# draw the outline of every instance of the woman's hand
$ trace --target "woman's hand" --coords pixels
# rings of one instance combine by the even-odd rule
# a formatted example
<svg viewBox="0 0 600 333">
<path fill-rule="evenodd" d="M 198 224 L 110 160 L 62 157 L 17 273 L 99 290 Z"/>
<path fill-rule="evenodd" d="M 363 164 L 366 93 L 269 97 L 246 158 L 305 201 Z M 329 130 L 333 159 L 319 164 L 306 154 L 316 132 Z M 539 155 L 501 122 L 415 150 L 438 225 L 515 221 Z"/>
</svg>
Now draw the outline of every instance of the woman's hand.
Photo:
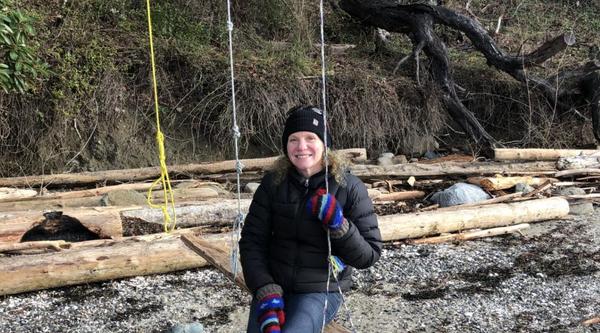
<svg viewBox="0 0 600 333">
<path fill-rule="evenodd" d="M 341 228 L 344 220 L 342 209 L 333 195 L 326 193 L 324 189 L 319 189 L 315 195 L 311 197 L 307 204 L 308 212 L 322 221 L 323 225 L 330 229 L 331 231 L 335 231 Z"/>
<path fill-rule="evenodd" d="M 259 297 L 258 308 L 258 320 L 261 333 L 280 333 L 281 329 L 285 322 L 284 303 L 280 286 L 274 284 L 270 284 L 262 288 L 257 293 L 257 297 Z"/>
</svg>

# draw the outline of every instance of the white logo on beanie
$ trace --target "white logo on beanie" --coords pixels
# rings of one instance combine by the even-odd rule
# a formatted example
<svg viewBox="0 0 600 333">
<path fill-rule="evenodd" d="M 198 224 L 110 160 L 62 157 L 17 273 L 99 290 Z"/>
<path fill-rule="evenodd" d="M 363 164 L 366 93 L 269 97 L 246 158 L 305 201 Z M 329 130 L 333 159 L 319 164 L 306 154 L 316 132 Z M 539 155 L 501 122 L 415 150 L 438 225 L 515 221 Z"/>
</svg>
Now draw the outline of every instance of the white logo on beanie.
<svg viewBox="0 0 600 333">
<path fill-rule="evenodd" d="M 319 122 L 317 119 L 313 118 L 313 124 L 316 128 L 317 126 L 318 128 Z"/>
</svg>

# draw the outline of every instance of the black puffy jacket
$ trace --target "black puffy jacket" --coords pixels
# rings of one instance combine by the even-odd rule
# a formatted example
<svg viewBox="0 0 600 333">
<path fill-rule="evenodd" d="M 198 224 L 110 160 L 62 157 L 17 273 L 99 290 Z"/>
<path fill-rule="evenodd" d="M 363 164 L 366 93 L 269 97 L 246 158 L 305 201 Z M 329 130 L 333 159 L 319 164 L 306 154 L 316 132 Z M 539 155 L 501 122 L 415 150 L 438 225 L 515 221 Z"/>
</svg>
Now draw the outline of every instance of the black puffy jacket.
<svg viewBox="0 0 600 333">
<path fill-rule="evenodd" d="M 285 292 L 303 293 L 310 292 L 325 292 L 328 272 L 327 263 L 328 246 L 326 232 L 320 221 L 308 214 L 305 202 L 320 188 L 325 188 L 324 172 L 319 173 L 308 179 L 304 178 L 292 167 L 280 182 L 276 181 L 275 173 L 266 174 L 255 194 L 241 233 L 240 246 L 241 263 L 247 286 L 254 292 L 259 288 L 270 283 L 280 284 Z M 335 195 L 349 224 L 349 231 L 338 239 L 331 239 L 332 254 L 337 256 L 348 266 L 339 276 L 340 287 L 346 291 L 351 285 L 351 267 L 362 269 L 373 265 L 380 257 L 382 244 L 376 216 L 365 186 L 355 175 L 344 172 L 345 185 L 340 186 L 332 175 L 329 175 L 329 192 Z M 335 291 L 338 287 L 332 275 L 329 291 Z"/>
</svg>

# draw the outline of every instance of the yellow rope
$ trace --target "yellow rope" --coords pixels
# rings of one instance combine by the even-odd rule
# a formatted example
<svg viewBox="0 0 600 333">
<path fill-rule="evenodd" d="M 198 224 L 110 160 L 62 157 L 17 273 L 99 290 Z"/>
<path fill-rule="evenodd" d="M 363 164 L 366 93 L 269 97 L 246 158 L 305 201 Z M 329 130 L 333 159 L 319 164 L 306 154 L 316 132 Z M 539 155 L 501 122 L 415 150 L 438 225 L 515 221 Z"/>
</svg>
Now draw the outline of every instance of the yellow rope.
<svg viewBox="0 0 600 333">
<path fill-rule="evenodd" d="M 156 125 L 157 131 L 156 138 L 158 146 L 161 173 L 160 178 L 156 179 L 148 191 L 147 200 L 149 206 L 153 208 L 161 208 L 164 219 L 164 231 L 169 232 L 175 229 L 176 221 L 174 195 L 172 190 L 166 163 L 166 157 L 164 145 L 164 135 L 161 130 L 160 126 L 160 122 L 158 98 L 155 61 L 154 54 L 152 24 L 150 6 L 150 0 L 146 0 L 148 27 L 152 76 L 153 85 L 154 105 L 156 117 Z M 152 192 L 154 188 L 160 181 L 162 186 L 164 199 L 162 205 L 155 205 L 152 201 Z M 168 209 L 170 203 L 171 207 L 172 219 Z"/>
</svg>

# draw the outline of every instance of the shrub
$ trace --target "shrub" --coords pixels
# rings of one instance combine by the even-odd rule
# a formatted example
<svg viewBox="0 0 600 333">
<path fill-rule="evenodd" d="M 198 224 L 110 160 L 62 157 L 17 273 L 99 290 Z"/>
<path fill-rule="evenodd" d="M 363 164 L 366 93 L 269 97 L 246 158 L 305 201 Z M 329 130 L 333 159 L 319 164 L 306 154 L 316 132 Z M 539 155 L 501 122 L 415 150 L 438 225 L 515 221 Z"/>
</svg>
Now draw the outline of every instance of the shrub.
<svg viewBox="0 0 600 333">
<path fill-rule="evenodd" d="M 6 93 L 15 92 L 24 93 L 35 88 L 37 81 L 46 75 L 46 66 L 37 54 L 37 45 L 34 41 L 35 31 L 33 27 L 33 18 L 22 11 L 18 9 L 14 8 L 12 1 L 8 0 L 0 0 L 0 86 Z"/>
</svg>

